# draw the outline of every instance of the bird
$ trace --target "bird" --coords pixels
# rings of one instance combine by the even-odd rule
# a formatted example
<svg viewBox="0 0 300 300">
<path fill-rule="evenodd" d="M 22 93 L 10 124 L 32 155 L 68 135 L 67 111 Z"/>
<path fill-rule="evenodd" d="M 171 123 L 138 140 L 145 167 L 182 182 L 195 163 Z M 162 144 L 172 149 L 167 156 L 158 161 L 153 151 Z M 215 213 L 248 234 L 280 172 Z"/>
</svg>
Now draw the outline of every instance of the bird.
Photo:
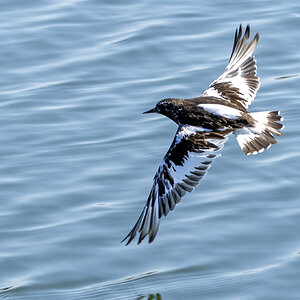
<svg viewBox="0 0 300 300">
<path fill-rule="evenodd" d="M 283 118 L 278 111 L 248 112 L 248 107 L 254 99 L 261 83 L 257 73 L 256 59 L 253 54 L 259 39 L 258 32 L 250 42 L 250 27 L 248 23 L 243 35 L 242 25 L 236 28 L 232 52 L 227 66 L 223 74 L 211 83 L 208 88 L 200 96 L 189 99 L 167 98 L 159 101 L 154 108 L 143 113 L 157 113 L 165 116 L 179 125 L 172 143 L 155 175 L 148 199 L 135 225 L 122 242 L 126 241 L 126 247 L 138 235 L 138 245 L 148 236 L 148 243 L 152 243 L 157 234 L 161 218 L 173 210 L 187 192 L 192 192 L 209 169 L 214 159 L 220 155 L 220 151 L 223 147 L 229 135 L 233 133 L 243 153 L 247 155 L 260 153 L 277 142 L 274 136 L 282 136 Z"/>
</svg>

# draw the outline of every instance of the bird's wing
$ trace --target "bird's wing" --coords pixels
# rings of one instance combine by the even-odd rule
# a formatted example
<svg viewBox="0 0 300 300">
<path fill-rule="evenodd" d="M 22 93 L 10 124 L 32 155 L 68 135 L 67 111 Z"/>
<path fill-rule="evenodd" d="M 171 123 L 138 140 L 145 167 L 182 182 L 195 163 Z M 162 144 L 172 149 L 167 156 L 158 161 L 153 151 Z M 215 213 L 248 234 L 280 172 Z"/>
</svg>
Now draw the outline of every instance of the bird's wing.
<svg viewBox="0 0 300 300">
<path fill-rule="evenodd" d="M 257 67 L 255 58 L 252 55 L 257 45 L 259 37 L 258 32 L 250 42 L 248 42 L 250 31 L 249 25 L 248 25 L 242 38 L 242 25 L 236 31 L 232 53 L 228 64 L 223 74 L 216 80 L 212 82 L 207 90 L 201 95 L 206 96 L 211 96 L 223 99 L 223 100 L 228 101 L 247 109 L 253 100 L 260 86 L 260 81 L 256 74 Z"/>
<path fill-rule="evenodd" d="M 161 217 L 167 215 L 187 192 L 191 192 L 198 184 L 209 168 L 214 158 L 219 155 L 218 153 L 227 139 L 226 136 L 233 130 L 219 130 L 215 131 L 187 125 L 179 126 L 173 141 L 158 170 L 154 178 L 154 182 L 146 204 L 138 220 L 132 229 L 122 242 L 128 239 L 126 246 L 132 241 L 137 234 L 139 234 L 138 244 L 149 234 L 149 244 L 153 241 L 157 233 Z"/>
</svg>

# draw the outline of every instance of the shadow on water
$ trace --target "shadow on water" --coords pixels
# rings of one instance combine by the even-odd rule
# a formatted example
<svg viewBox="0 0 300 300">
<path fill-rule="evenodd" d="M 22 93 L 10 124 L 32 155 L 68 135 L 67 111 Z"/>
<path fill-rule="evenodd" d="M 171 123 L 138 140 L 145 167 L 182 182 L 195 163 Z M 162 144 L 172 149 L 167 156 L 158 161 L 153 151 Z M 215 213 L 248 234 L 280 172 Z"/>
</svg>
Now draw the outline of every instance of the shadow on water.
<svg viewBox="0 0 300 300">
<path fill-rule="evenodd" d="M 140 295 L 140 296 L 136 298 L 136 300 L 140 300 L 144 299 L 151 300 L 162 300 L 162 298 L 160 294 L 158 293 L 154 294 L 149 294 L 148 296 L 142 295 Z M 149 298 L 146 298 L 147 297 Z"/>
</svg>

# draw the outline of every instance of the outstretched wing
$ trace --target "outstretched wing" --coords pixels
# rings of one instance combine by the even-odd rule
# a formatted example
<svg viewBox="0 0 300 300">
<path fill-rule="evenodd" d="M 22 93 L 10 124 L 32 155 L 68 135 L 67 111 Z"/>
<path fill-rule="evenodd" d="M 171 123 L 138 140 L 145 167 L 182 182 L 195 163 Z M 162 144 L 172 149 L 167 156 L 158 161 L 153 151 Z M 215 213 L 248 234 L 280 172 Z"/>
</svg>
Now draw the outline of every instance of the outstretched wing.
<svg viewBox="0 0 300 300">
<path fill-rule="evenodd" d="M 242 25 L 236 31 L 232 53 L 228 64 L 224 72 L 217 80 L 213 81 L 207 90 L 202 95 L 220 98 L 226 101 L 229 101 L 237 105 L 247 109 L 253 100 L 260 86 L 259 78 L 256 75 L 257 68 L 255 59 L 252 55 L 257 45 L 259 37 L 257 32 L 255 36 L 249 43 L 248 41 L 250 34 L 250 27 L 247 25 L 244 36 L 242 37 Z"/>
<path fill-rule="evenodd" d="M 219 155 L 218 151 L 222 148 L 228 134 L 233 131 L 230 129 L 213 131 L 199 127 L 185 125 L 179 127 L 170 148 L 164 158 L 154 178 L 154 182 L 146 204 L 137 222 L 129 233 L 122 242 L 128 238 L 127 245 L 133 240 L 137 233 L 139 234 L 138 244 L 149 234 L 149 244 L 153 241 L 157 233 L 159 225 L 160 219 L 174 209 L 175 205 L 179 202 L 186 192 L 190 192 L 196 187 L 207 171 L 214 158 Z"/>
</svg>

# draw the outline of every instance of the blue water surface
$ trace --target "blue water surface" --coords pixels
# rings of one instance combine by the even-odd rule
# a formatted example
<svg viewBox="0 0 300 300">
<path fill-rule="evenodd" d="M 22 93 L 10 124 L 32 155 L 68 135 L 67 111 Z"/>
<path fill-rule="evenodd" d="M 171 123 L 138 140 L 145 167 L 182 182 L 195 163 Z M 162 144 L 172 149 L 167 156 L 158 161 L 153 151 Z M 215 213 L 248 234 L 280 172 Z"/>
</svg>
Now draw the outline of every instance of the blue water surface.
<svg viewBox="0 0 300 300">
<path fill-rule="evenodd" d="M 11 299 L 225 299 L 299 299 L 300 291 L 300 137 L 299 133 L 300 117 L 300 2 L 296 0 L 213 1 L 103 0 L 34 0 L 30 1 L 2 0 L 0 12 L 0 113 L 0 204 L 0 298 Z M 230 55 L 235 28 L 241 24 L 251 24 L 252 34 L 260 32 L 260 40 L 255 53 L 262 85 L 249 111 L 280 110 L 285 119 L 284 135 L 278 139 L 278 143 L 262 154 L 249 157 L 243 155 L 232 135 L 202 183 L 192 194 L 188 194 L 168 217 L 162 221 L 155 243 L 125 246 L 119 243 L 134 224 L 147 198 L 155 172 L 172 140 L 177 126 L 166 118 L 140 114 L 153 107 L 159 99 L 169 97 L 188 98 L 197 96 L 223 72 Z"/>
</svg>

